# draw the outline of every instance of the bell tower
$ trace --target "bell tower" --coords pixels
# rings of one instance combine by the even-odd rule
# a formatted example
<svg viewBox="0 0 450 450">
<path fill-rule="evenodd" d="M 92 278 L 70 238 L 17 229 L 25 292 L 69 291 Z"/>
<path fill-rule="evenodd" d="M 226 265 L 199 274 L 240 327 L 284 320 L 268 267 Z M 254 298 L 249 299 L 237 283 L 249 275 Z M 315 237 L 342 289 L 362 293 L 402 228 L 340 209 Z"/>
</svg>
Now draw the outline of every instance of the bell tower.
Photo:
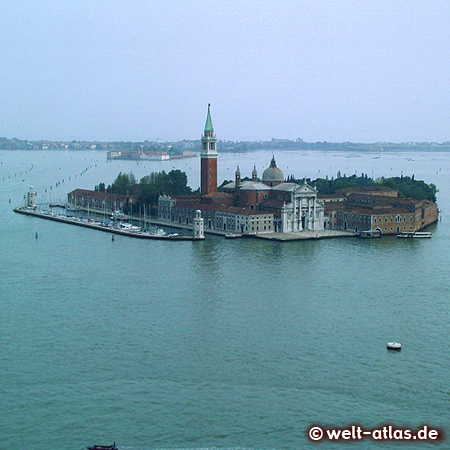
<svg viewBox="0 0 450 450">
<path fill-rule="evenodd" d="M 201 139 L 202 147 L 200 156 L 201 158 L 201 194 L 206 195 L 217 191 L 217 152 L 216 148 L 217 140 L 215 136 L 210 113 L 210 104 L 208 104 L 208 108 L 206 121 L 203 135 Z"/>
</svg>

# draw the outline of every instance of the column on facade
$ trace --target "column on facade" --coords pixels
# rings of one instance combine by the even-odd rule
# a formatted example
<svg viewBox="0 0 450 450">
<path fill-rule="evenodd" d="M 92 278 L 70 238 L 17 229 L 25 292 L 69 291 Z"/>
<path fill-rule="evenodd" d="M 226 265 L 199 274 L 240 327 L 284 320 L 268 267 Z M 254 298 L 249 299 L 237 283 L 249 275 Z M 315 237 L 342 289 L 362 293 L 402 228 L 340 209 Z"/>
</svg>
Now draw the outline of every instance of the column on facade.
<svg viewBox="0 0 450 450">
<path fill-rule="evenodd" d="M 302 231 L 303 227 L 302 226 L 302 198 L 300 197 L 297 198 L 298 208 L 298 213 L 296 225 L 296 231 Z"/>
<path fill-rule="evenodd" d="M 313 198 L 313 230 L 316 230 L 317 219 L 316 214 L 316 201 L 314 197 Z"/>
<path fill-rule="evenodd" d="M 297 219 L 296 220 L 297 214 L 297 204 L 295 196 L 293 196 L 292 200 L 293 208 L 293 212 L 291 228 L 289 231 L 296 231 L 296 227 Z"/>
</svg>

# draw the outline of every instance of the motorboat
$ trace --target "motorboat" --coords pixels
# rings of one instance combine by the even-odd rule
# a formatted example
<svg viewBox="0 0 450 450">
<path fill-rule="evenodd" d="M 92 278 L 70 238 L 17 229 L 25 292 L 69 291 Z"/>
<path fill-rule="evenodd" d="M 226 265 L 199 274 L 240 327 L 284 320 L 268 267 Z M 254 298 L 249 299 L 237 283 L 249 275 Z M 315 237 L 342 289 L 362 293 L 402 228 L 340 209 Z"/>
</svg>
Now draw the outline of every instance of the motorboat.
<svg viewBox="0 0 450 450">
<path fill-rule="evenodd" d="M 387 349 L 389 350 L 393 350 L 400 351 L 402 347 L 401 343 L 395 342 L 388 342 L 387 345 Z"/>
<path fill-rule="evenodd" d="M 396 236 L 398 237 L 396 238 L 430 238 L 432 237 L 432 233 L 430 232 L 402 232 Z"/>
<path fill-rule="evenodd" d="M 129 223 L 122 223 L 122 221 L 119 225 L 120 229 L 124 231 L 128 231 L 133 232 L 141 231 L 141 228 L 137 226 L 135 226 Z"/>
<path fill-rule="evenodd" d="M 112 213 L 111 218 L 113 220 L 121 220 L 128 219 L 128 216 L 127 216 L 119 210 L 117 210 Z"/>
<path fill-rule="evenodd" d="M 378 229 L 374 230 L 368 230 L 360 231 L 359 233 L 359 237 L 364 238 L 381 238 L 382 236 L 382 234 L 380 230 Z"/>
<path fill-rule="evenodd" d="M 90 450 L 118 450 L 117 446 L 116 446 L 115 442 L 111 445 L 100 445 L 88 446 L 87 449 Z"/>
</svg>

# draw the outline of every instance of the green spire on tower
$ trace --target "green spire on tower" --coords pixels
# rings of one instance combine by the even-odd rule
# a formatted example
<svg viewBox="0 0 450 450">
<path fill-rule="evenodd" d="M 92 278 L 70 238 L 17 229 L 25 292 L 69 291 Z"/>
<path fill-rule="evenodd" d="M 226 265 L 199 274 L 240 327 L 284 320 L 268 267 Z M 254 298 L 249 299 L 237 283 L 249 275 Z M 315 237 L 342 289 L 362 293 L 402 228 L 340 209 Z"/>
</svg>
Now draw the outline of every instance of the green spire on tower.
<svg viewBox="0 0 450 450">
<path fill-rule="evenodd" d="M 205 131 L 213 132 L 213 126 L 210 113 L 210 104 L 208 104 L 208 109 L 207 116 L 206 120 L 205 127 L 204 131 L 207 132 Z"/>
</svg>

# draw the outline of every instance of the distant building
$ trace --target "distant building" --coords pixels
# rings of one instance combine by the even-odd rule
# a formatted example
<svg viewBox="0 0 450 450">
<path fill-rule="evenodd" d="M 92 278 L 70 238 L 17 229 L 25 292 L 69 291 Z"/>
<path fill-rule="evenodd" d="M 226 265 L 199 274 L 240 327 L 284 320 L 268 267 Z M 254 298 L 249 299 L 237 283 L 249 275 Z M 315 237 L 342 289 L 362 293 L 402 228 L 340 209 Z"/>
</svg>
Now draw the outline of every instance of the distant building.
<svg viewBox="0 0 450 450">
<path fill-rule="evenodd" d="M 133 150 L 118 150 L 107 152 L 107 160 L 149 160 L 162 161 L 169 160 L 170 156 L 167 152 L 161 151 L 155 151 Z"/>
</svg>

